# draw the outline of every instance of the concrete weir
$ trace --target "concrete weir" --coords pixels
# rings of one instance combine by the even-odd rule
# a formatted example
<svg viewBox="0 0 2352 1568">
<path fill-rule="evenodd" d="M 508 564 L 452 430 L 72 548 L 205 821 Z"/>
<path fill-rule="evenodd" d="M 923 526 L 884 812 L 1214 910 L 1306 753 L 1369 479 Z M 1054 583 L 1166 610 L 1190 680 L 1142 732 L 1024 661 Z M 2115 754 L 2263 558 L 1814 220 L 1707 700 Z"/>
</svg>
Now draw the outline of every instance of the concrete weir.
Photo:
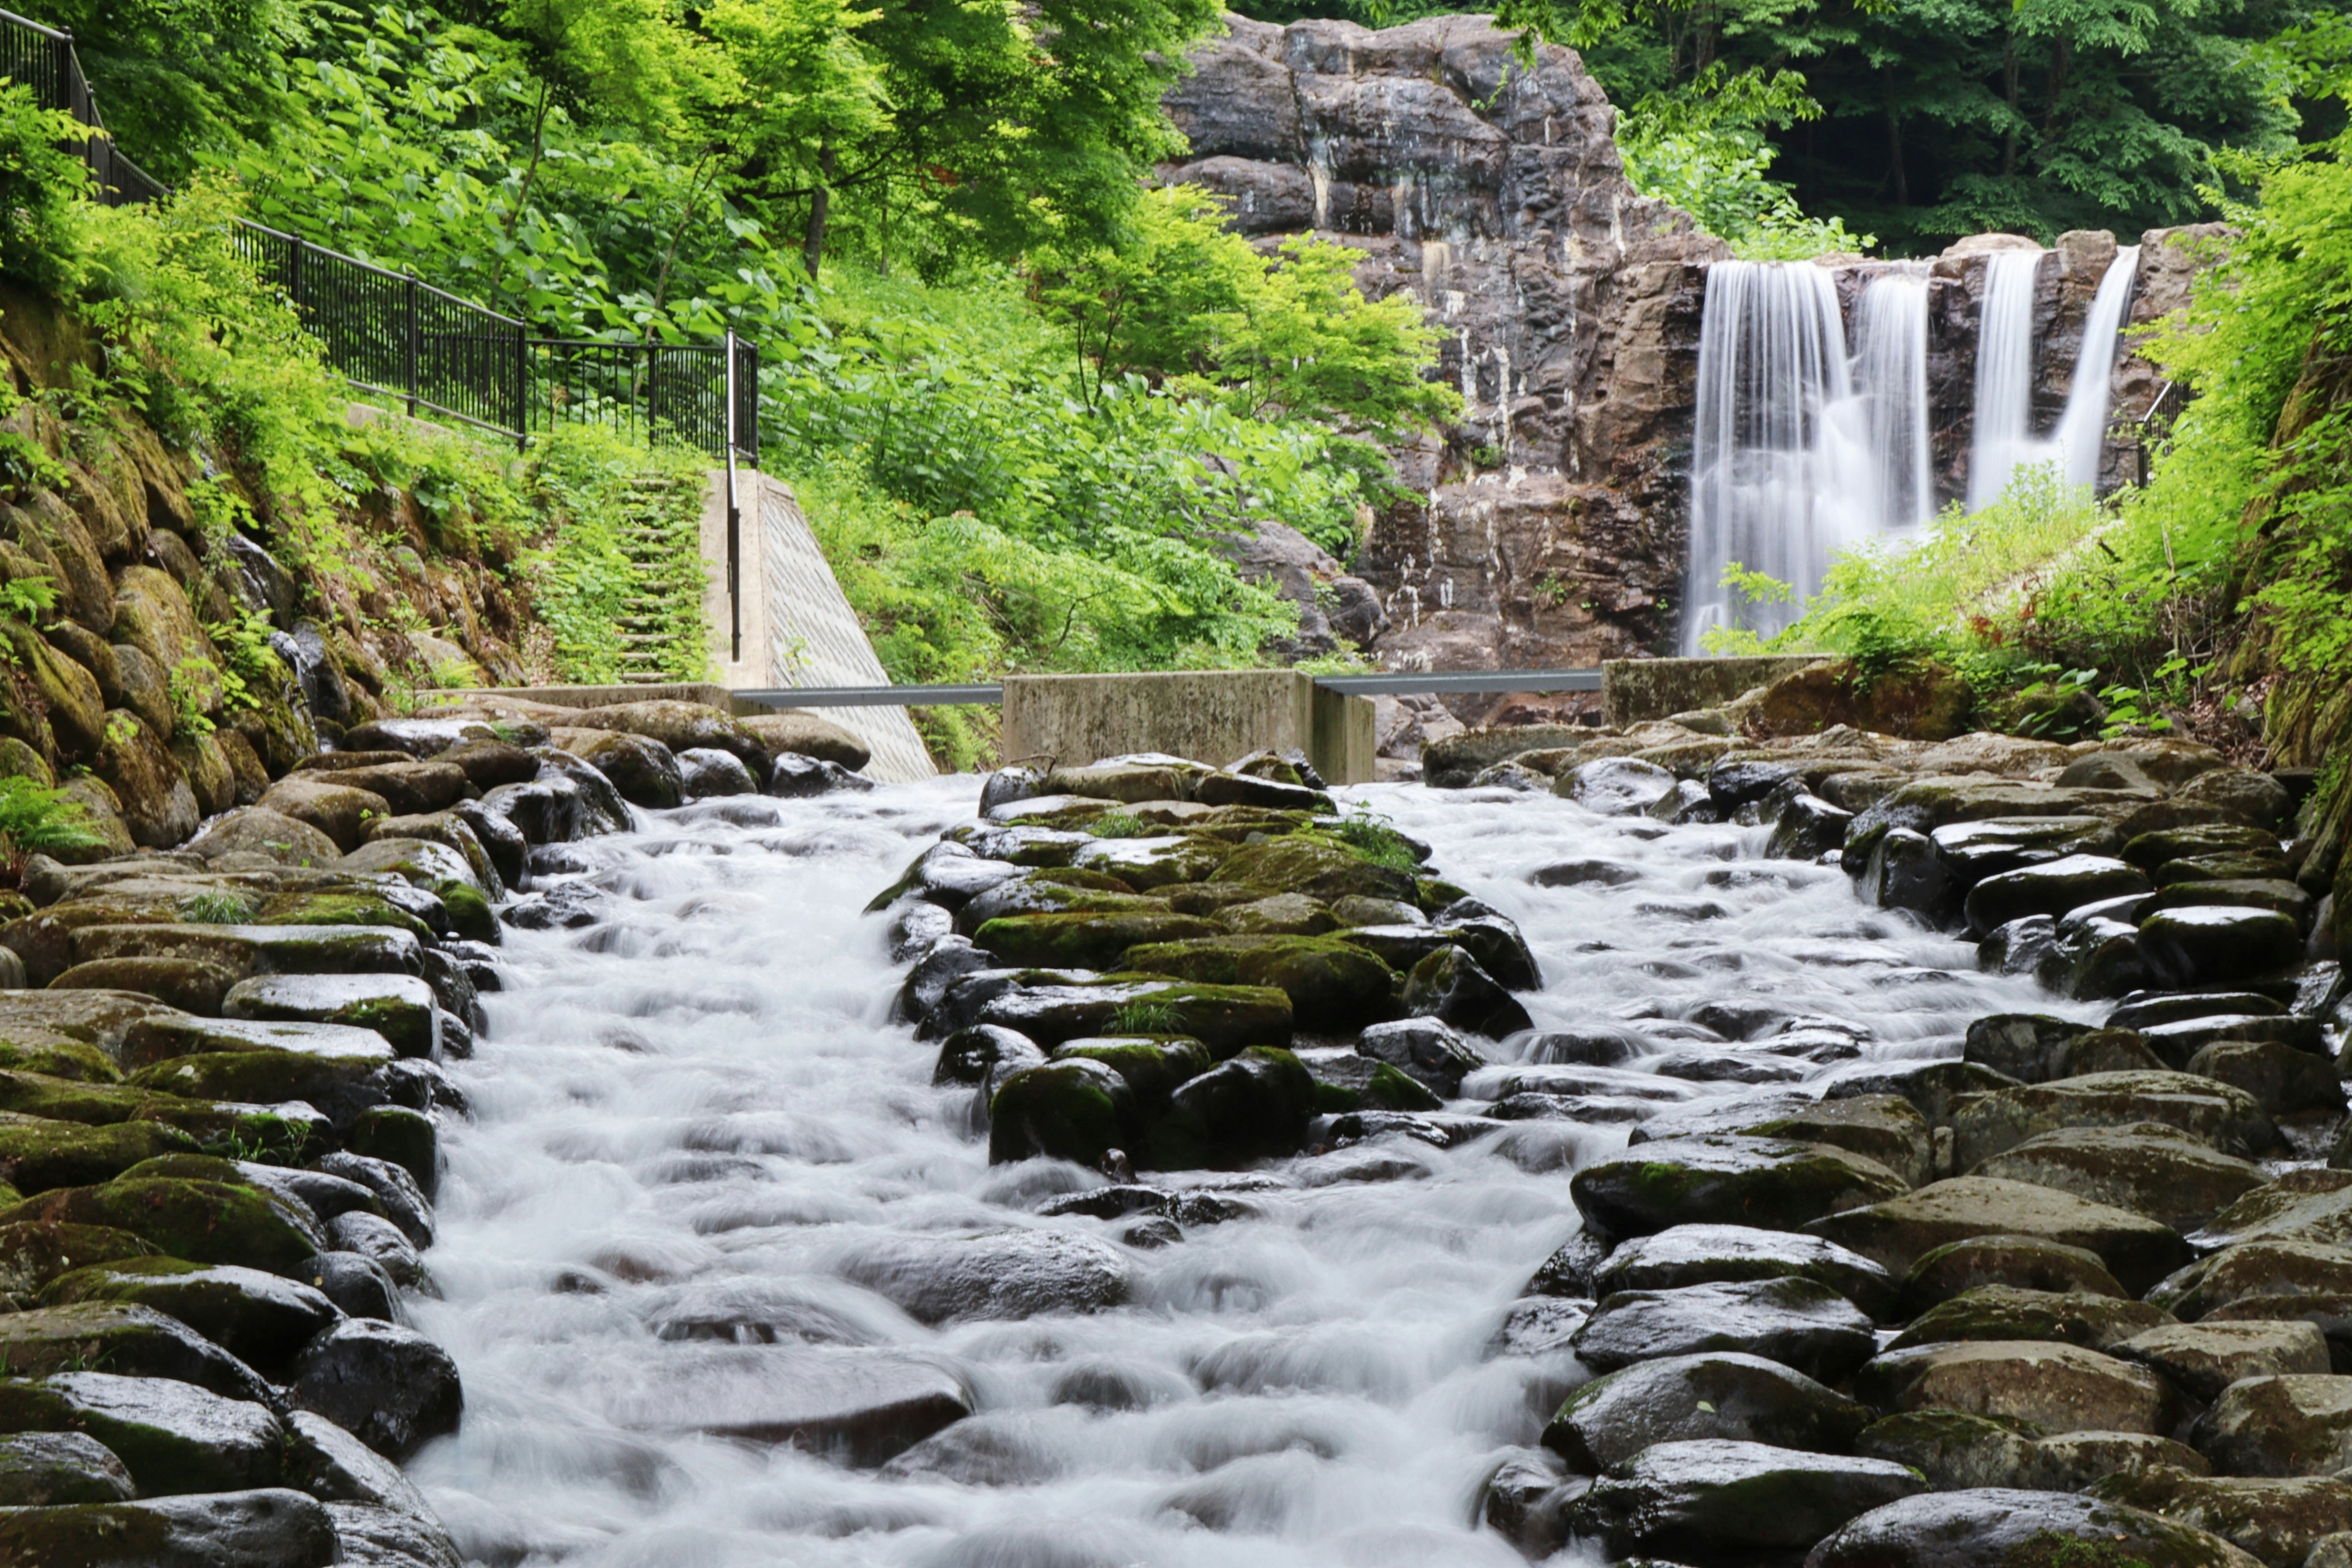
<svg viewBox="0 0 2352 1568">
<path fill-rule="evenodd" d="M 1302 750 L 1327 781 L 1334 784 L 1369 782 L 1374 773 L 1373 708 L 1370 700 L 1318 688 L 1312 677 L 1291 669 L 1011 677 L 1004 682 L 1002 751 L 1007 762 L 1045 759 L 1068 763 L 1145 751 L 1230 761 L 1259 749 Z"/>
</svg>

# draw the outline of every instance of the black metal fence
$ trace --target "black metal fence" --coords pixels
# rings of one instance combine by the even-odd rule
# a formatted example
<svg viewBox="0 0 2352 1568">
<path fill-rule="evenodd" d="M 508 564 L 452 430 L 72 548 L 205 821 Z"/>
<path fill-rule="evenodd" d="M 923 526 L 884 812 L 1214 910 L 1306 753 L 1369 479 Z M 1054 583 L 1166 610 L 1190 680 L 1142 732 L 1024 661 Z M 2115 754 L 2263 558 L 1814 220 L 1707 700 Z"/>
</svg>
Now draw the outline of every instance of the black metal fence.
<svg viewBox="0 0 2352 1568">
<path fill-rule="evenodd" d="M 327 363 L 356 388 L 404 405 L 408 413 L 464 424 L 521 444 L 561 423 L 593 423 L 688 443 L 730 468 L 736 459 L 758 461 L 757 347 L 729 333 L 720 343 L 683 345 L 554 340 L 530 336 L 527 323 L 394 271 L 258 224 L 240 222 L 235 242 L 265 282 L 278 289 L 324 345 Z M 80 146 L 103 198 L 109 205 L 145 204 L 170 192 L 120 151 L 105 130 L 69 34 L 0 10 L 0 77 L 29 86 L 46 107 L 66 110 L 90 132 Z"/>
</svg>

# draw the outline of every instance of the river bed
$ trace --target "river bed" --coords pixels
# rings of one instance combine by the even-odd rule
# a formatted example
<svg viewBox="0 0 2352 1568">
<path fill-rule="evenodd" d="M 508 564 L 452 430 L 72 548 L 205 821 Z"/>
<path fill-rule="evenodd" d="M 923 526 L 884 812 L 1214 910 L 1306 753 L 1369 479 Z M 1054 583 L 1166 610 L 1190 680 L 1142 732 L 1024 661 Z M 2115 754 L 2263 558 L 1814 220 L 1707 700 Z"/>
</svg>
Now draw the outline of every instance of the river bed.
<svg viewBox="0 0 2352 1568">
<path fill-rule="evenodd" d="M 1181 1245 L 1134 1253 L 1131 1302 L 1112 1311 L 927 1327 L 841 1276 L 849 1260 L 905 1236 L 1039 1226 L 1108 1236 L 1098 1221 L 1036 1216 L 1036 1204 L 1101 1178 L 1043 1162 L 991 1169 L 963 1089 L 931 1086 L 936 1050 L 886 1017 L 900 977 L 863 905 L 978 798 L 967 776 L 802 802 L 746 798 L 645 816 L 641 831 L 561 848 L 602 899 L 593 926 L 509 933 L 478 1057 L 453 1067 L 474 1116 L 446 1130 L 439 1241 L 429 1260 L 445 1299 L 415 1303 L 417 1324 L 456 1355 L 468 1396 L 464 1428 L 411 1466 L 469 1558 L 523 1568 L 768 1568 L 778 1563 L 1039 1568 L 1137 1563 L 1176 1568 L 1510 1568 L 1518 1553 L 1472 1526 L 1474 1493 L 1501 1449 L 1533 1442 L 1551 1407 L 1583 1374 L 1569 1352 L 1496 1357 L 1489 1343 L 1538 1264 L 1579 1228 L 1569 1171 L 1624 1144 L 1628 1122 L 1527 1121 L 1452 1151 L 1391 1138 L 1377 1168 L 1361 1153 L 1269 1166 L 1244 1218 L 1189 1227 Z M 1601 817 L 1551 796 L 1384 784 L 1340 791 L 1433 847 L 1433 868 L 1518 922 L 1546 979 L 1525 1001 L 1540 1031 L 1628 1027 L 1682 1074 L 1736 1053 L 1691 1017 L 1780 1009 L 1827 1037 L 1859 1036 L 1859 1059 L 1957 1056 L 1967 1022 L 1990 1011 L 2069 1011 L 2024 981 L 1977 973 L 1972 945 L 1860 904 L 1836 868 L 1759 859 L 1763 831 Z M 911 1464 L 853 1470 L 793 1449 L 687 1432 L 713 1377 L 786 1376 L 800 1343 L 929 1362 L 961 1378 L 978 1411 Z M 1568 887 L 1532 885 L 1538 868 L 1588 858 L 1622 868 Z M 1746 1092 L 1745 1083 L 1650 1077 L 1670 1100 Z"/>
</svg>

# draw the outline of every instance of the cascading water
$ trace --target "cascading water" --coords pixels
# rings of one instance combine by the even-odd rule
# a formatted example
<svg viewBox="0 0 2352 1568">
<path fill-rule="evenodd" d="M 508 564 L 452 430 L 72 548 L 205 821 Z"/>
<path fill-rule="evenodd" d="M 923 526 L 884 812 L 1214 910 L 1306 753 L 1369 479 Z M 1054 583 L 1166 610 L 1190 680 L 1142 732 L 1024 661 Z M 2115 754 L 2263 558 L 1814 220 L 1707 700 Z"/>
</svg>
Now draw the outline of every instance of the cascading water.
<svg viewBox="0 0 2352 1568">
<path fill-rule="evenodd" d="M 1926 267 L 1916 264 L 1876 276 L 1864 285 L 1855 306 L 1856 354 L 1853 376 L 1854 394 L 1862 399 L 1875 485 L 1875 503 L 1881 528 L 1916 526 L 1930 521 L 1936 510 L 1930 452 L 1929 405 L 1927 368 L 1928 281 Z"/>
<path fill-rule="evenodd" d="M 1127 1306 L 928 1326 L 853 1280 L 976 1232 L 1105 1239 L 1112 1224 L 1034 1212 L 1045 1198 L 1101 1179 L 1043 1161 L 992 1168 L 970 1127 L 970 1090 L 932 1085 L 934 1051 L 884 1018 L 899 973 L 860 906 L 978 795 L 968 776 L 813 801 L 724 800 L 650 816 L 640 832 L 561 848 L 598 919 L 585 929 L 512 931 L 478 1058 L 454 1067 L 476 1115 L 448 1130 L 436 1299 L 413 1302 L 421 1327 L 457 1356 L 468 1393 L 465 1426 L 411 1467 L 472 1560 L 533 1568 L 773 1568 L 776 1563 L 929 1568 L 1517 1568 L 1517 1553 L 1468 1524 L 1474 1490 L 1503 1447 L 1528 1443 L 1580 1370 L 1559 1342 L 1499 1352 L 1496 1331 L 1539 1262 L 1578 1227 L 1568 1172 L 1624 1142 L 1622 1120 L 1521 1121 L 1447 1151 L 1401 1137 L 1221 1177 L 1234 1218 L 1186 1220 L 1181 1243 L 1124 1255 L 1133 1280 Z M 1444 874 L 1520 922 L 1549 984 L 1525 1000 L 1541 1029 L 1606 1030 L 1633 1049 L 1617 1068 L 1488 1067 L 1464 1086 L 1478 1110 L 1514 1070 L 1646 1106 L 1713 1103 L 1744 1086 L 1674 1076 L 1674 1055 L 1734 1050 L 1691 1018 L 1710 1003 L 1843 1021 L 1866 1060 L 1955 1055 L 1969 1019 L 2054 1006 L 2027 981 L 1978 973 L 1969 945 L 1860 905 L 1837 868 L 1751 858 L 1765 831 L 1601 818 L 1555 796 L 1379 785 L 1349 792 L 1432 844 Z M 795 1450 L 773 1425 L 821 1386 L 962 1385 L 975 1412 L 887 1467 L 860 1468 Z M 1531 886 L 1533 868 L 1583 857 L 1622 869 L 1571 887 Z"/>
<path fill-rule="evenodd" d="M 1703 318 L 1694 444 L 1690 552 L 1683 635 L 1685 653 L 1702 653 L 1709 628 L 1738 624 L 1769 637 L 1801 613 L 1834 552 L 1932 515 L 1933 493 L 1927 446 L 1926 277 L 1905 271 L 1884 272 L 1865 286 L 1856 310 L 1857 356 L 1849 363 L 1834 278 L 1811 263 L 1718 262 L 1710 268 Z M 1796 591 L 1789 603 L 1734 606 L 1722 581 L 1733 563 L 1788 584 Z"/>
<path fill-rule="evenodd" d="M 2005 249 L 1990 257 L 1979 315 L 1969 481 L 1968 507 L 1978 510 L 2000 496 L 2018 466 L 2040 460 L 2031 431 L 2031 405 L 2034 362 L 2032 307 L 2036 279 L 2044 252 Z"/>
<path fill-rule="evenodd" d="M 1969 458 L 1969 505 L 1976 510 L 1999 499 L 2021 467 L 2054 465 L 2073 487 L 2096 484 L 2105 436 L 2116 352 L 2132 294 L 2140 247 L 2121 247 L 2102 278 L 2085 321 L 2065 409 L 2056 430 L 2047 438 L 2035 437 L 2030 424 L 2031 392 L 2034 371 L 2032 311 L 2034 279 L 2042 252 L 2003 251 L 1990 258 L 1980 321 L 1974 423 Z"/>
</svg>

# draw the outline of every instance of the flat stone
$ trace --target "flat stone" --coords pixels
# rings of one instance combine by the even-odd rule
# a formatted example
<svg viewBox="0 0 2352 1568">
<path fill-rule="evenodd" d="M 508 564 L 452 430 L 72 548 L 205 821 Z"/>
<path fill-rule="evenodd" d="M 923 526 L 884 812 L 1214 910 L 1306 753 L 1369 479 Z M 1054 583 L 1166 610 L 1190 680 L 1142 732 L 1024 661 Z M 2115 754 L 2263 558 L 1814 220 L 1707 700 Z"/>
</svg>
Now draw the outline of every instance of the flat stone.
<svg viewBox="0 0 2352 1568">
<path fill-rule="evenodd" d="M 282 1489 L 256 1489 L 58 1508 L 11 1510 L 0 1513 L 0 1562 L 112 1568 L 135 1563 L 143 1568 L 325 1568 L 338 1561 L 337 1537 L 326 1506 L 298 1491 Z"/>
<path fill-rule="evenodd" d="M 89 1184 L 109 1180 L 145 1160 L 171 1152 L 194 1152 L 196 1140 L 176 1129 L 151 1121 L 127 1121 L 95 1127 L 38 1119 L 0 1116 L 0 1179 L 27 1195 L 61 1186 Z"/>
<path fill-rule="evenodd" d="M 2160 1568 L 2260 1568 L 2260 1559 L 2205 1531 L 2128 1506 L 2067 1493 L 2003 1489 L 1973 1489 L 1918 1495 L 1863 1515 L 1819 1543 L 1806 1558 L 1805 1568 L 2030 1568 L 2038 1564 L 2078 1561 Z M 2068 1542 L 2084 1543 L 2069 1552 Z"/>
<path fill-rule="evenodd" d="M 2016 1086 L 2014 1079 L 1978 1063 L 1949 1058 L 1893 1065 L 1874 1064 L 1841 1072 L 1829 1082 L 1823 1093 L 1828 1100 L 1891 1094 L 1908 1100 L 1933 1128 L 1951 1126 L 1955 1109 L 1969 1097 L 1990 1093 Z"/>
<path fill-rule="evenodd" d="M 1959 1106 L 1953 1114 L 1954 1167 L 1964 1171 L 2032 1137 L 2063 1128 L 2115 1127 L 2138 1122 L 2159 1122 L 2178 1129 L 2228 1154 L 2263 1154 L 2278 1145 L 2277 1131 L 2250 1095 L 2210 1079 L 2173 1072 L 2114 1072 L 2001 1089 Z"/>
<path fill-rule="evenodd" d="M 1953 1178 L 1878 1204 L 1835 1213 L 1805 1227 L 1894 1269 L 1906 1270 L 1933 1248 L 1975 1237 L 2024 1235 L 2083 1248 L 2096 1255 L 2127 1290 L 2144 1290 L 2188 1258 L 2189 1248 L 2177 1231 L 2152 1220 L 2050 1188 L 1979 1176 Z"/>
<path fill-rule="evenodd" d="M 124 1048 L 125 1064 L 134 1071 L 182 1058 L 210 1053 L 247 1051 L 285 1052 L 372 1064 L 366 1070 L 390 1063 L 396 1056 L 389 1041 L 376 1030 L 346 1025 L 279 1020 L 259 1021 L 238 1018 L 181 1018 L 147 1020 L 133 1027 Z"/>
<path fill-rule="evenodd" d="M 1797 1097 L 1786 1105 L 1769 1108 L 1733 1106 L 1713 1110 L 1701 1104 L 1636 1130 L 1631 1141 L 1635 1145 L 1663 1138 L 1723 1133 L 1815 1142 L 1843 1148 L 1882 1164 L 1915 1186 L 1933 1178 L 1933 1129 L 1909 1100 L 1894 1093 L 1822 1100 Z M 1718 1047 L 1701 1047 L 1695 1055 L 1721 1060 L 1731 1056 Z"/>
<path fill-rule="evenodd" d="M 2253 1553 L 2273 1568 L 2301 1568 L 2321 1539 L 2352 1529 L 2352 1482 L 2332 1478 L 2272 1478 L 2208 1477 L 2168 1467 L 2102 1479 L 2088 1489 L 2095 1498 L 2140 1508 L 2210 1531 Z"/>
<path fill-rule="evenodd" d="M 417 939 L 408 931 L 379 926 L 310 925 L 92 925 L 74 931 L 73 954 L 78 963 L 115 957 L 151 956 L 190 958 L 213 963 L 240 977 L 258 973 L 418 973 L 424 964 Z"/>
<path fill-rule="evenodd" d="M 2352 1376 L 2305 1374 L 2253 1376 L 2227 1385 L 2197 1423 L 2190 1442 L 2221 1473 L 2236 1475 L 2282 1477 L 2332 1475 L 2352 1467 Z"/>
<path fill-rule="evenodd" d="M 430 984 L 415 976 L 336 974 L 296 976 L 275 975 L 249 978 L 233 986 L 224 998 L 223 1013 L 233 1019 L 294 1021 L 352 1026 L 373 1031 L 383 1037 L 399 1056 L 437 1058 L 440 1053 L 439 1011 Z"/>
<path fill-rule="evenodd" d="M 1864 1407 L 1798 1372 L 1763 1358 L 1738 1352 L 1710 1352 L 1643 1363 L 1594 1380 L 1571 1394 L 1544 1431 L 1543 1443 L 1580 1473 L 1596 1474 L 1621 1463 L 1656 1442 L 1714 1437 L 1820 1451 L 1843 1450 L 1869 1419 Z"/>
<path fill-rule="evenodd" d="M 2154 892 L 2154 884 L 2146 873 L 2122 860 L 2098 856 L 2075 854 L 1988 877 L 1969 890 L 1963 904 L 1971 933 L 1980 936 L 2009 921 L 2033 914 L 2061 916 L 2076 908 L 2110 899 Z"/>
<path fill-rule="evenodd" d="M 446 1530 L 437 1521 L 369 1504 L 329 1500 L 325 1506 L 332 1522 L 342 1568 L 464 1568 L 464 1561 Z"/>
<path fill-rule="evenodd" d="M 1893 1310 L 1896 1281 L 1879 1265 L 1843 1247 L 1802 1233 L 1727 1225 L 1685 1225 L 1628 1240 L 1614 1249 L 1593 1273 L 1592 1288 L 1602 1295 L 1622 1290 L 1661 1291 L 1704 1284 L 1798 1278 L 1826 1285 L 1874 1318 Z"/>
<path fill-rule="evenodd" d="M 1908 1189 L 1902 1177 L 1874 1161 L 1826 1144 L 1732 1136 L 1678 1139 L 1648 1143 L 1622 1158 L 1585 1167 L 1571 1179 L 1570 1194 L 1588 1224 L 1619 1237 L 1647 1235 L 1688 1223 L 1748 1225 L 1773 1229 L 1795 1229 L 1826 1215 L 1894 1196 Z"/>
<path fill-rule="evenodd" d="M 1764 1356 L 1824 1382 L 1837 1382 L 1871 1357 L 1876 1344 L 1870 1320 L 1829 1286 L 1808 1279 L 1790 1277 L 1758 1280 L 1698 1284 L 1661 1290 L 1619 1290 L 1603 1298 L 1573 1341 L 1580 1358 L 1600 1371 L 1612 1371 L 1640 1361 L 1712 1351 L 1735 1351 Z"/>
<path fill-rule="evenodd" d="M 2107 1348 L 2116 1354 L 2151 1368 L 2194 1398 L 2210 1404 L 2229 1385 L 2252 1376 L 2326 1374 L 2331 1371 L 2328 1341 L 2315 1325 L 2302 1321 L 2179 1322 L 2149 1329 Z"/>
<path fill-rule="evenodd" d="M 649 1363 L 638 1375 L 607 1380 L 601 1392 L 613 1420 L 625 1428 L 665 1434 L 698 1433 L 727 1440 L 793 1446 L 862 1467 L 877 1466 L 973 1412 L 973 1397 L 955 1374 L 925 1360 L 887 1352 L 782 1345 L 723 1345 L 667 1346 L 657 1365 Z"/>
<path fill-rule="evenodd" d="M 75 1371 L 37 1379 L 0 1381 L 0 1428 L 13 1433 L 76 1431 L 86 1434 L 121 1458 L 142 1495 L 234 1490 L 278 1483 L 286 1433 L 263 1404 L 224 1397 L 196 1385 L 167 1378 Z"/>
<path fill-rule="evenodd" d="M 2055 1491 L 2080 1492 L 2106 1477 L 2137 1474 L 2164 1465 L 2199 1476 L 2210 1472 L 2207 1461 L 2186 1445 L 2169 1437 L 2148 1434 L 2093 1431 L 2054 1435 L 2033 1441 L 2026 1465 L 2014 1484 Z"/>
<path fill-rule="evenodd" d="M 2265 909 L 2200 906 L 2158 911 L 2140 922 L 2140 951 L 2158 975 L 2181 987 L 2223 984 L 2287 968 L 2301 959 L 2304 941 L 2294 919 Z"/>
<path fill-rule="evenodd" d="M 1610 1553 L 1654 1552 L 1694 1564 L 1752 1562 L 1758 1553 L 1804 1549 L 1855 1516 L 1926 1489 L 1926 1482 L 1906 1467 L 1882 1460 L 1829 1456 L 1746 1441 L 1699 1439 L 1657 1443 L 1612 1468 L 1572 1507 L 1570 1526 L 1578 1536 L 1598 1536 Z"/>
<path fill-rule="evenodd" d="M 2055 1292 L 2021 1289 L 2001 1283 L 1979 1286 L 1922 1312 L 1885 1348 L 1896 1352 L 1922 1345 L 1972 1341 L 2053 1341 L 2111 1352 L 2140 1332 L 2159 1329 L 2172 1321 L 2168 1313 L 2146 1303 L 2084 1292 Z"/>
<path fill-rule="evenodd" d="M 2065 1128 L 2035 1136 L 1977 1164 L 1971 1174 L 2044 1186 L 2151 1218 L 2180 1231 L 2193 1230 L 2239 1198 L 2266 1183 L 2260 1166 L 2220 1152 L 2186 1133 L 2161 1123 L 2136 1123 L 2119 1127 Z"/>
<path fill-rule="evenodd" d="M 227 1399 L 268 1402 L 268 1386 L 254 1370 L 181 1321 L 148 1307 L 126 1303 L 89 1302 L 25 1310 L 0 1316 L 0 1365 L 19 1375 L 35 1376 L 103 1365 L 114 1373 L 190 1383 Z"/>
<path fill-rule="evenodd" d="M 2158 1378 L 2143 1367 L 2070 1343 L 2035 1341 L 1980 1341 L 1927 1346 L 1888 1352 L 1869 1363 L 1855 1376 L 1856 1395 L 1886 1411 L 1948 1408 L 2002 1420 L 2024 1421 L 2048 1434 L 2091 1430 L 2159 1433 L 2170 1431 L 2173 1398 Z"/>
<path fill-rule="evenodd" d="M 964 1236 L 906 1236 L 875 1239 L 836 1265 L 843 1276 L 887 1298 L 920 1321 L 1018 1319 L 1046 1312 L 1094 1312 L 1124 1303 L 1133 1285 L 1132 1269 L 1118 1249 L 1091 1238 L 1056 1232 L 1022 1230 Z"/>
</svg>

